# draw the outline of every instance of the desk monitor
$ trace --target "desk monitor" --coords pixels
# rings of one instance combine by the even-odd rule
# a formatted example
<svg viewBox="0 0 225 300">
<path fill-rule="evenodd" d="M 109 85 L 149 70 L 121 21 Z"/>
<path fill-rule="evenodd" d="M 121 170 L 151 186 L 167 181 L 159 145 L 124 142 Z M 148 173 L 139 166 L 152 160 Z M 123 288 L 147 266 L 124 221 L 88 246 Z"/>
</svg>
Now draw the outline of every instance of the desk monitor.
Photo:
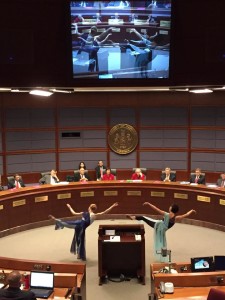
<svg viewBox="0 0 225 300">
<path fill-rule="evenodd" d="M 214 256 L 214 263 L 215 271 L 225 270 L 225 256 Z"/>
<path fill-rule="evenodd" d="M 205 257 L 191 258 L 191 271 L 194 272 L 209 272 L 214 270 L 213 257 L 211 256 L 207 257 Z"/>
</svg>

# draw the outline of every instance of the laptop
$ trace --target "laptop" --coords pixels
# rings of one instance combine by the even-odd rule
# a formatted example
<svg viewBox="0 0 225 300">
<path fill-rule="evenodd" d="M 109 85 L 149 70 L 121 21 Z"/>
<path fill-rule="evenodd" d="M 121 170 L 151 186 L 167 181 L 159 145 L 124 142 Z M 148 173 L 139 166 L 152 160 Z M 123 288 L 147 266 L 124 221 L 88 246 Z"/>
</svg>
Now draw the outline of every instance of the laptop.
<svg viewBox="0 0 225 300">
<path fill-rule="evenodd" d="M 42 298 L 46 299 L 51 295 L 54 290 L 54 274 L 53 272 L 37 271 L 31 271 L 30 274 L 30 291 L 32 291 L 35 295 L 36 298 Z"/>
</svg>

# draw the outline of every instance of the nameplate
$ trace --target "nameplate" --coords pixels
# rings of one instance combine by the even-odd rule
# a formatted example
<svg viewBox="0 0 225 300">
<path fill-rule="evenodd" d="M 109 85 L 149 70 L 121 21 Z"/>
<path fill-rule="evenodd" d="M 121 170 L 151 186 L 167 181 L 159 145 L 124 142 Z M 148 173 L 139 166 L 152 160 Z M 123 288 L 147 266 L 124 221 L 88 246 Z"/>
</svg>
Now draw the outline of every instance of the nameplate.
<svg viewBox="0 0 225 300">
<path fill-rule="evenodd" d="M 118 191 L 104 191 L 104 196 L 118 196 Z"/>
<path fill-rule="evenodd" d="M 3 210 L 4 208 L 4 206 L 2 205 L 0 205 L 0 210 Z"/>
<path fill-rule="evenodd" d="M 200 196 L 198 194 L 197 199 L 199 201 L 206 202 L 210 202 L 211 201 L 210 197 Z"/>
<path fill-rule="evenodd" d="M 35 203 L 48 201 L 48 196 L 46 195 L 47 196 L 35 197 Z"/>
<path fill-rule="evenodd" d="M 127 191 L 127 196 L 141 196 L 141 191 Z"/>
<path fill-rule="evenodd" d="M 150 195 L 153 197 L 165 197 L 165 192 L 159 192 L 151 191 Z"/>
<path fill-rule="evenodd" d="M 224 199 L 220 199 L 219 202 L 220 205 L 225 205 L 225 200 Z"/>
<path fill-rule="evenodd" d="M 94 191 L 89 191 L 91 192 L 82 192 L 80 193 L 80 197 L 94 197 Z"/>
<path fill-rule="evenodd" d="M 71 197 L 71 193 L 66 193 L 62 194 L 57 194 L 57 199 L 70 199 Z"/>
<path fill-rule="evenodd" d="M 174 198 L 177 199 L 188 199 L 188 194 L 176 193 L 174 193 Z"/>
<path fill-rule="evenodd" d="M 22 200 L 13 201 L 13 207 L 18 207 L 19 206 L 26 205 L 26 199 L 22 199 Z"/>
</svg>

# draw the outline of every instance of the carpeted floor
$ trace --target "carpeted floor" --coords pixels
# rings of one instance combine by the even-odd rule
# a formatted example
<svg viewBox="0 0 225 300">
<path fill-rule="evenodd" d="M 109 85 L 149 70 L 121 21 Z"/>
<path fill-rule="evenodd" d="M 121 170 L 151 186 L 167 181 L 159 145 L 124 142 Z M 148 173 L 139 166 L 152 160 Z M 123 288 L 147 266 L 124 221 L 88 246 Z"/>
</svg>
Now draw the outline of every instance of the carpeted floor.
<svg viewBox="0 0 225 300">
<path fill-rule="evenodd" d="M 138 221 L 134 221 L 119 219 L 121 220 L 96 220 L 87 230 L 86 237 L 87 259 L 87 300 L 120 300 L 127 299 L 131 300 L 144 299 L 148 300 L 148 293 L 150 293 L 150 263 L 153 262 L 152 246 L 153 238 L 153 230 L 145 224 L 146 254 L 146 285 L 139 284 L 136 279 L 122 282 L 109 282 L 100 286 L 98 284 L 98 230 L 99 224 L 131 224 Z M 72 237 L 73 237 L 73 230 L 66 229 L 55 231 L 53 225 L 19 233 L 0 239 L 0 255 L 8 257 L 43 260 L 53 260 L 63 262 L 70 262 L 77 261 L 76 256 L 70 254 L 69 250 Z M 172 229 L 167 232 L 168 249 L 172 250 L 172 262 L 189 262 L 191 257 L 207 256 L 212 255 L 225 255 L 225 233 L 195 226 L 182 224 L 176 224 Z"/>
</svg>

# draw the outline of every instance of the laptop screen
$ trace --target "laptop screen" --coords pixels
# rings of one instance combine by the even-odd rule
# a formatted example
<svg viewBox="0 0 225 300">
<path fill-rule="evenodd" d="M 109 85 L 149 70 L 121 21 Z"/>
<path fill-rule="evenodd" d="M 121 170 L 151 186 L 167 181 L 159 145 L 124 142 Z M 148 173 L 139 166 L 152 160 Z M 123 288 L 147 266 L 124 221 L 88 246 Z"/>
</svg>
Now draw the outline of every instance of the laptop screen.
<svg viewBox="0 0 225 300">
<path fill-rule="evenodd" d="M 54 287 L 54 273 L 52 272 L 47 272 L 31 271 L 30 276 L 30 287 L 33 288 L 40 288 L 53 289 Z"/>
</svg>

